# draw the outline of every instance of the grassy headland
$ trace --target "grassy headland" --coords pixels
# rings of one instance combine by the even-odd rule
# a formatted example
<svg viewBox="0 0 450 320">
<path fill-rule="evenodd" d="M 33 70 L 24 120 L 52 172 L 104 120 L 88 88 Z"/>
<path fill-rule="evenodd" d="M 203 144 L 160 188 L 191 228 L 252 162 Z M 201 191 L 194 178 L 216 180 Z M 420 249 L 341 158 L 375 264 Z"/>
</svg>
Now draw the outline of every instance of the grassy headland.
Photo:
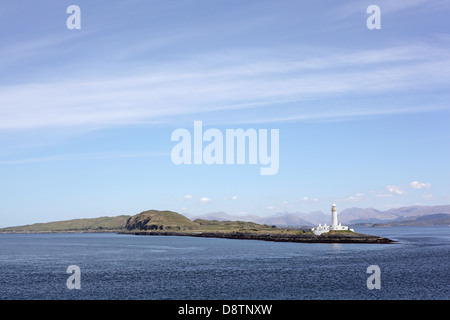
<svg viewBox="0 0 450 320">
<path fill-rule="evenodd" d="M 121 233 L 126 233 L 140 235 L 186 236 L 223 238 L 234 239 L 245 239 L 288 242 L 304 242 L 313 243 L 317 242 L 336 243 L 391 243 L 392 241 L 385 238 L 374 236 L 361 234 L 349 231 L 345 232 L 330 232 L 318 236 L 309 231 L 305 231 L 298 229 L 279 228 L 272 226 L 250 222 L 238 221 L 227 221 L 207 220 L 197 219 L 193 221 L 177 213 L 169 211 L 164 211 L 150 210 L 141 213 L 130 218 L 127 222 L 124 229 Z"/>
<path fill-rule="evenodd" d="M 115 217 L 104 217 L 89 219 L 77 219 L 12 227 L 0 229 L 0 233 L 21 233 L 66 232 L 115 232 L 123 234 L 148 235 L 209 237 L 236 239 L 246 239 L 289 242 L 330 242 L 353 243 L 388 243 L 393 242 L 388 239 L 369 235 L 365 235 L 349 231 L 345 232 L 329 232 L 318 236 L 309 231 L 304 231 L 299 229 L 283 228 L 250 222 L 240 221 L 222 221 L 197 219 L 193 221 L 178 213 L 171 211 L 148 210 L 133 216 L 124 215 Z"/>
<path fill-rule="evenodd" d="M 74 232 L 80 233 L 85 232 L 118 232 L 123 230 L 130 216 L 126 215 L 120 215 L 122 216 L 79 219 L 77 219 L 43 223 L 37 223 L 28 225 L 4 228 L 0 229 L 0 233 L 51 233 Z"/>
</svg>

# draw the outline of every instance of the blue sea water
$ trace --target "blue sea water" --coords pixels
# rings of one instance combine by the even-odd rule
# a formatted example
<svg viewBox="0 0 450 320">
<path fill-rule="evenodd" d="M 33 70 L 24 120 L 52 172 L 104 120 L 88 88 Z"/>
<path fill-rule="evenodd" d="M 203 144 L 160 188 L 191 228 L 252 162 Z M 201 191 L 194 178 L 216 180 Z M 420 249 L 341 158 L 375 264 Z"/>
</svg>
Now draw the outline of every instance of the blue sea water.
<svg viewBox="0 0 450 320">
<path fill-rule="evenodd" d="M 395 244 L 312 244 L 187 237 L 122 235 L 109 233 L 89 234 L 0 234 L 0 299 L 147 299 L 151 300 L 168 299 L 211 299 L 215 300 L 252 299 L 284 300 L 316 299 L 449 299 L 450 227 L 403 227 L 399 228 L 358 228 L 358 232 L 384 236 L 399 241 Z M 70 265 L 77 265 L 81 270 L 80 289 L 67 289 L 66 282 L 70 275 L 66 271 Z M 379 265 L 381 288 L 369 290 L 366 283 L 370 274 L 366 272 L 369 265 Z"/>
</svg>

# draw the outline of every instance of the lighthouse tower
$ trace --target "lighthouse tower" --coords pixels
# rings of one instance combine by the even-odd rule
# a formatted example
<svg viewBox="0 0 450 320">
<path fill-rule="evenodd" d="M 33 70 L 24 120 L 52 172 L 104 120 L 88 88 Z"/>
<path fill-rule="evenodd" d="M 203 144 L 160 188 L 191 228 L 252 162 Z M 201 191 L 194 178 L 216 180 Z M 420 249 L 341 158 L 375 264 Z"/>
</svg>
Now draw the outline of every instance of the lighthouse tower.
<svg viewBox="0 0 450 320">
<path fill-rule="evenodd" d="M 333 204 L 331 209 L 332 219 L 332 226 L 331 224 L 332 229 L 337 229 L 336 227 L 338 226 L 337 213 L 336 205 L 334 204 Z"/>
<path fill-rule="evenodd" d="M 348 226 L 344 226 L 339 223 L 338 225 L 337 212 L 336 206 L 337 205 L 333 204 L 331 210 L 332 217 L 331 218 L 332 222 L 331 226 L 326 225 L 326 222 L 324 225 L 320 224 L 316 227 L 311 229 L 312 232 L 316 235 L 321 235 L 321 234 L 329 232 L 331 230 L 335 231 L 338 230 L 347 230 L 354 231 L 353 229 L 349 229 Z"/>
</svg>

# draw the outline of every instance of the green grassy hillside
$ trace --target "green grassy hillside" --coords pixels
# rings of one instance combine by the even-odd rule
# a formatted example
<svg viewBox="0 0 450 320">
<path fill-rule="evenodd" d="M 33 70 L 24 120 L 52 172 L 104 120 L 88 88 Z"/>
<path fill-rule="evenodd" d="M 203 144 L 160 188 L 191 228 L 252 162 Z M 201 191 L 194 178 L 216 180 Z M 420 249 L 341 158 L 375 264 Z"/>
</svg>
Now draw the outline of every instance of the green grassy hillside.
<svg viewBox="0 0 450 320">
<path fill-rule="evenodd" d="M 45 223 L 39 223 L 27 225 L 0 229 L 0 232 L 7 233 L 28 233 L 51 232 L 109 232 L 122 231 L 126 223 L 130 216 L 126 215 L 120 215 L 122 216 L 110 217 L 105 217 L 81 219 L 76 219 Z"/>
<path fill-rule="evenodd" d="M 193 221 L 200 225 L 200 229 L 204 230 L 213 231 L 246 231 L 273 230 L 277 227 L 271 226 L 258 224 L 253 222 L 239 221 L 227 221 L 209 220 L 197 219 Z"/>
<path fill-rule="evenodd" d="M 148 210 L 133 216 L 124 215 L 115 217 L 103 217 L 87 219 L 77 219 L 45 223 L 39 223 L 28 225 L 0 229 L 1 233 L 28 233 L 51 232 L 113 232 L 136 231 L 200 231 L 223 232 L 245 232 L 268 231 L 275 232 L 285 229 L 279 229 L 273 226 L 263 225 L 251 222 L 237 221 L 222 221 L 197 219 L 193 221 L 178 213 L 171 211 Z"/>
<path fill-rule="evenodd" d="M 126 230 L 188 230 L 194 230 L 199 229 L 199 224 L 192 221 L 186 217 L 176 212 L 168 211 L 149 210 L 140 213 L 136 215 L 129 218 L 125 226 Z"/>
</svg>

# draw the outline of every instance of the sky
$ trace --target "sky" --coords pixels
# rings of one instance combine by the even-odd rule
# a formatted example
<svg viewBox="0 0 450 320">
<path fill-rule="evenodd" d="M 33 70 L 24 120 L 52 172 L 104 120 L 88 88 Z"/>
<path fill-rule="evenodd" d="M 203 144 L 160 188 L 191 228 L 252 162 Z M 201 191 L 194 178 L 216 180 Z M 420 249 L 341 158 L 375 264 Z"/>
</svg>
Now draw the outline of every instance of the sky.
<svg viewBox="0 0 450 320">
<path fill-rule="evenodd" d="M 0 15 L 0 227 L 69 219 L 135 214 L 148 209 L 171 210 L 192 216 L 221 211 L 234 215 L 270 215 L 282 212 L 327 212 L 333 202 L 341 210 L 352 207 L 387 209 L 404 206 L 450 204 L 450 25 L 448 21 L 450 2 L 443 0 L 349 1 L 313 0 L 216 0 L 42 1 L 18 0 L 1 2 Z M 279 130 L 279 168 L 275 175 L 260 175 L 261 163 L 227 164 L 174 164 L 171 154 L 178 142 L 170 139 L 176 129 L 189 130 L 194 144 L 194 121 L 202 121 L 203 132 L 212 129 L 225 135 L 227 130 Z M 367 8 L 375 3 L 380 9 L 380 29 L 369 29 Z M 74 17 L 67 9 L 71 4 L 79 7 L 80 30 L 68 28 Z"/>
</svg>

